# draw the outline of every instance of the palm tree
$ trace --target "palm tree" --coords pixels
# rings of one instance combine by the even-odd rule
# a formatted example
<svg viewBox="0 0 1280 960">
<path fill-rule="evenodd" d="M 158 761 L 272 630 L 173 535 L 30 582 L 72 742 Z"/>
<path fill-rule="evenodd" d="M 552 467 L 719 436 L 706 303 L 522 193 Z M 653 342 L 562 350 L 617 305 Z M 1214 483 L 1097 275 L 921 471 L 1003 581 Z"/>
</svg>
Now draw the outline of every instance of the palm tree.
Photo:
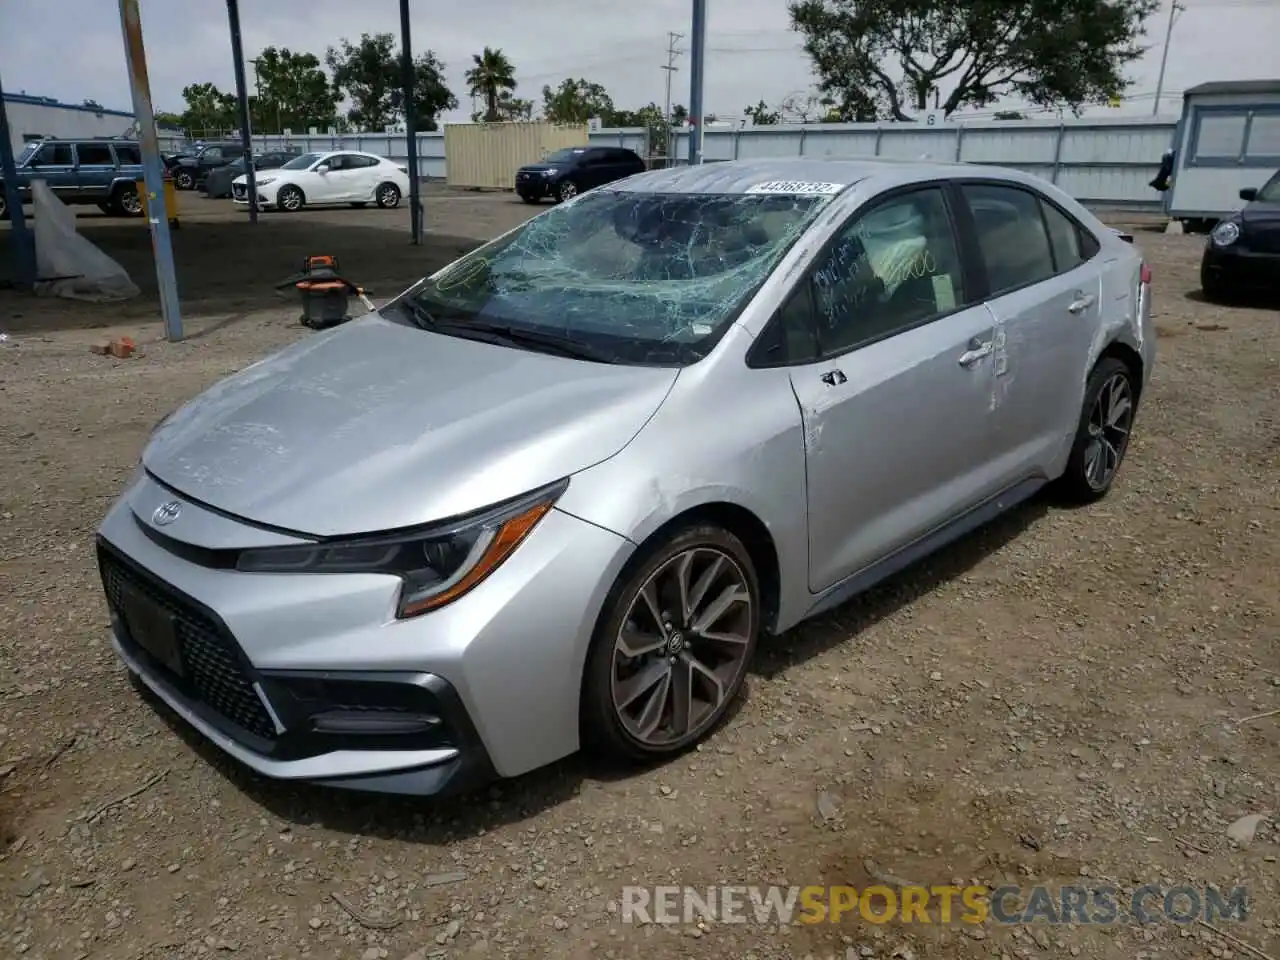
<svg viewBox="0 0 1280 960">
<path fill-rule="evenodd" d="M 473 55 L 474 66 L 467 72 L 465 78 L 469 85 L 471 96 L 483 97 L 486 103 L 485 122 L 495 122 L 501 119 L 499 105 L 503 92 L 509 93 L 515 90 L 517 83 L 514 76 L 514 67 L 500 49 L 495 50 L 486 46 L 481 54 Z"/>
</svg>

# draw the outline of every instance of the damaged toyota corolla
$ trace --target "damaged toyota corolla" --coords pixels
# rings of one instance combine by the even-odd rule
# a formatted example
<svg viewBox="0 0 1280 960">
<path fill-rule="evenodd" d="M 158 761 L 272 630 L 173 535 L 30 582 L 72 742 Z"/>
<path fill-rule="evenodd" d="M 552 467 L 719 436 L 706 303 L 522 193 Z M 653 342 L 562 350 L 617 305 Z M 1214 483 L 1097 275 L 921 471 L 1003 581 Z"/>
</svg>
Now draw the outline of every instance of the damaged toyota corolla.
<svg viewBox="0 0 1280 960">
<path fill-rule="evenodd" d="M 135 678 L 223 750 L 265 776 L 382 792 L 437 794 L 528 771 L 589 745 L 611 756 L 641 760 L 676 754 L 708 736 L 740 693 L 757 643 L 831 607 L 1053 483 L 1085 502 L 1105 495 L 1115 479 L 1154 360 L 1150 274 L 1140 252 L 1051 184 L 1016 171 L 965 165 L 863 161 L 767 160 L 657 170 L 597 189 L 541 214 L 411 287 L 377 313 L 299 342 L 221 382 L 165 419 L 148 442 L 136 475 L 102 523 L 97 546 L 116 650 Z"/>
</svg>

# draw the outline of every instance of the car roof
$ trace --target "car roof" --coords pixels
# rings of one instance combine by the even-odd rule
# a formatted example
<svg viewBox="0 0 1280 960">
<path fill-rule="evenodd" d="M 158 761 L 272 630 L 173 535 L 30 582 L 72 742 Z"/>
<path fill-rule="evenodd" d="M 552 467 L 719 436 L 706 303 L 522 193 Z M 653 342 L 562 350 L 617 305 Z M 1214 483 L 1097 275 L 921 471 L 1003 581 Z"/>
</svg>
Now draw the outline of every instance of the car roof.
<svg viewBox="0 0 1280 960">
<path fill-rule="evenodd" d="M 836 185 L 842 190 L 862 181 L 879 177 L 891 177 L 896 181 L 905 183 L 943 178 L 980 177 L 1026 183 L 1034 180 L 1027 175 L 1012 169 L 966 163 L 882 158 L 837 159 L 817 158 L 769 158 L 706 163 L 648 171 L 610 185 L 608 189 L 631 192 L 710 194 L 737 194 L 749 192 L 766 184 L 807 184 Z"/>
</svg>

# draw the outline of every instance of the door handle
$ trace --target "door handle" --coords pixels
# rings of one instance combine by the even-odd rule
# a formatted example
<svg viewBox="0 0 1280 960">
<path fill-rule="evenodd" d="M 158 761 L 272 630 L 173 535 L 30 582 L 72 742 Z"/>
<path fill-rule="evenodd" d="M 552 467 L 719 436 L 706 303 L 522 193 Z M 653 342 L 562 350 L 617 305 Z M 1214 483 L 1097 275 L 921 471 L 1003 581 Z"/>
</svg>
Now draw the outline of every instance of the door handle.
<svg viewBox="0 0 1280 960">
<path fill-rule="evenodd" d="M 1079 314 L 1094 304 L 1096 298 L 1094 295 L 1077 292 L 1075 300 L 1069 305 L 1068 310 L 1073 314 Z"/>
<path fill-rule="evenodd" d="M 971 368 L 993 352 L 993 341 L 979 342 L 975 340 L 970 342 L 970 349 L 961 355 L 958 362 L 962 367 Z"/>
<path fill-rule="evenodd" d="M 841 385 L 847 382 L 847 377 L 841 370 L 837 369 L 822 374 L 821 378 L 822 382 L 828 386 L 836 386 Z"/>
</svg>

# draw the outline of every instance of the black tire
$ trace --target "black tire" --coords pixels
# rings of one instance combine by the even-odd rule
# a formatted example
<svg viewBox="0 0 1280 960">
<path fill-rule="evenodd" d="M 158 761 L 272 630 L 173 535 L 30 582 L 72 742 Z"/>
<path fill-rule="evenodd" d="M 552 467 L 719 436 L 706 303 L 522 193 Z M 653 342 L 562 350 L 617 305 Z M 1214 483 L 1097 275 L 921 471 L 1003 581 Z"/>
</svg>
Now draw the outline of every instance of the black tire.
<svg viewBox="0 0 1280 960">
<path fill-rule="evenodd" d="M 0 184 L 0 219 L 6 218 L 8 213 L 7 206 L 7 198 L 4 193 L 2 184 Z"/>
<path fill-rule="evenodd" d="M 120 184 L 113 191 L 109 205 L 109 211 L 116 216 L 125 217 L 139 217 L 143 215 L 143 209 L 141 199 L 138 194 L 136 184 Z"/>
<path fill-rule="evenodd" d="M 577 185 L 571 179 L 566 179 L 559 184 L 556 188 L 556 198 L 557 202 L 564 202 L 571 199 L 579 193 Z"/>
<path fill-rule="evenodd" d="M 1107 356 L 1101 359 L 1090 374 L 1074 441 L 1065 471 L 1058 484 L 1063 495 L 1073 503 L 1086 504 L 1102 499 L 1110 491 L 1127 451 L 1136 412 L 1140 385 L 1129 366 L 1116 357 Z M 1127 416 L 1124 420 L 1122 435 L 1112 428 L 1102 431 L 1115 454 L 1108 454 L 1105 445 L 1095 451 L 1094 442 L 1098 434 L 1098 414 L 1108 401 L 1104 393 L 1115 389 L 1121 382 L 1128 402 Z M 1103 477 L 1094 470 L 1094 452 L 1110 466 Z"/>
<path fill-rule="evenodd" d="M 1208 302 L 1218 304 L 1228 304 L 1232 300 L 1229 289 L 1219 274 L 1215 274 L 1208 270 L 1202 268 L 1200 277 L 1203 297 Z"/>
<path fill-rule="evenodd" d="M 606 598 L 586 663 L 581 700 L 581 737 L 584 747 L 604 759 L 634 762 L 649 762 L 675 756 L 698 744 L 725 719 L 739 696 L 757 644 L 761 623 L 761 598 L 758 578 L 748 551 L 737 537 L 722 528 L 706 525 L 687 527 L 645 549 L 626 567 Z M 727 678 L 721 703 L 690 724 L 683 735 L 674 735 L 664 743 L 646 742 L 627 729 L 614 702 L 615 643 L 642 588 L 675 558 L 694 550 L 702 550 L 730 561 L 724 568 L 727 575 L 744 585 L 751 604 L 746 611 L 736 611 L 740 632 L 748 638 L 745 644 L 720 646 L 717 650 L 735 652 L 734 676 Z M 675 662 L 677 657 L 688 658 L 689 652 L 703 646 L 708 652 L 700 654 L 703 663 L 710 663 L 715 643 L 702 637 L 696 630 L 683 624 L 662 634 L 668 643 L 679 643 L 654 652 L 642 668 L 637 660 L 624 660 L 624 666 L 635 666 L 631 678 L 647 666 L 663 668 L 659 661 Z M 670 602 L 671 594 L 660 590 L 661 606 Z M 728 610 L 712 624 L 725 624 Z M 705 595 L 717 593 L 720 588 L 712 585 Z M 689 668 L 689 677 L 706 678 Z M 667 717 L 665 698 L 661 716 Z"/>
<path fill-rule="evenodd" d="M 399 206 L 401 199 L 401 191 L 395 183 L 386 182 L 379 185 L 375 191 L 376 202 L 378 207 L 384 209 L 394 209 Z"/>
<path fill-rule="evenodd" d="M 173 176 L 175 187 L 180 190 L 192 190 L 195 186 L 195 174 L 189 170 L 180 168 Z"/>
<path fill-rule="evenodd" d="M 305 196 L 302 190 L 295 185 L 290 184 L 282 187 L 277 193 L 276 204 L 277 208 L 286 212 L 299 212 L 305 205 Z"/>
</svg>

